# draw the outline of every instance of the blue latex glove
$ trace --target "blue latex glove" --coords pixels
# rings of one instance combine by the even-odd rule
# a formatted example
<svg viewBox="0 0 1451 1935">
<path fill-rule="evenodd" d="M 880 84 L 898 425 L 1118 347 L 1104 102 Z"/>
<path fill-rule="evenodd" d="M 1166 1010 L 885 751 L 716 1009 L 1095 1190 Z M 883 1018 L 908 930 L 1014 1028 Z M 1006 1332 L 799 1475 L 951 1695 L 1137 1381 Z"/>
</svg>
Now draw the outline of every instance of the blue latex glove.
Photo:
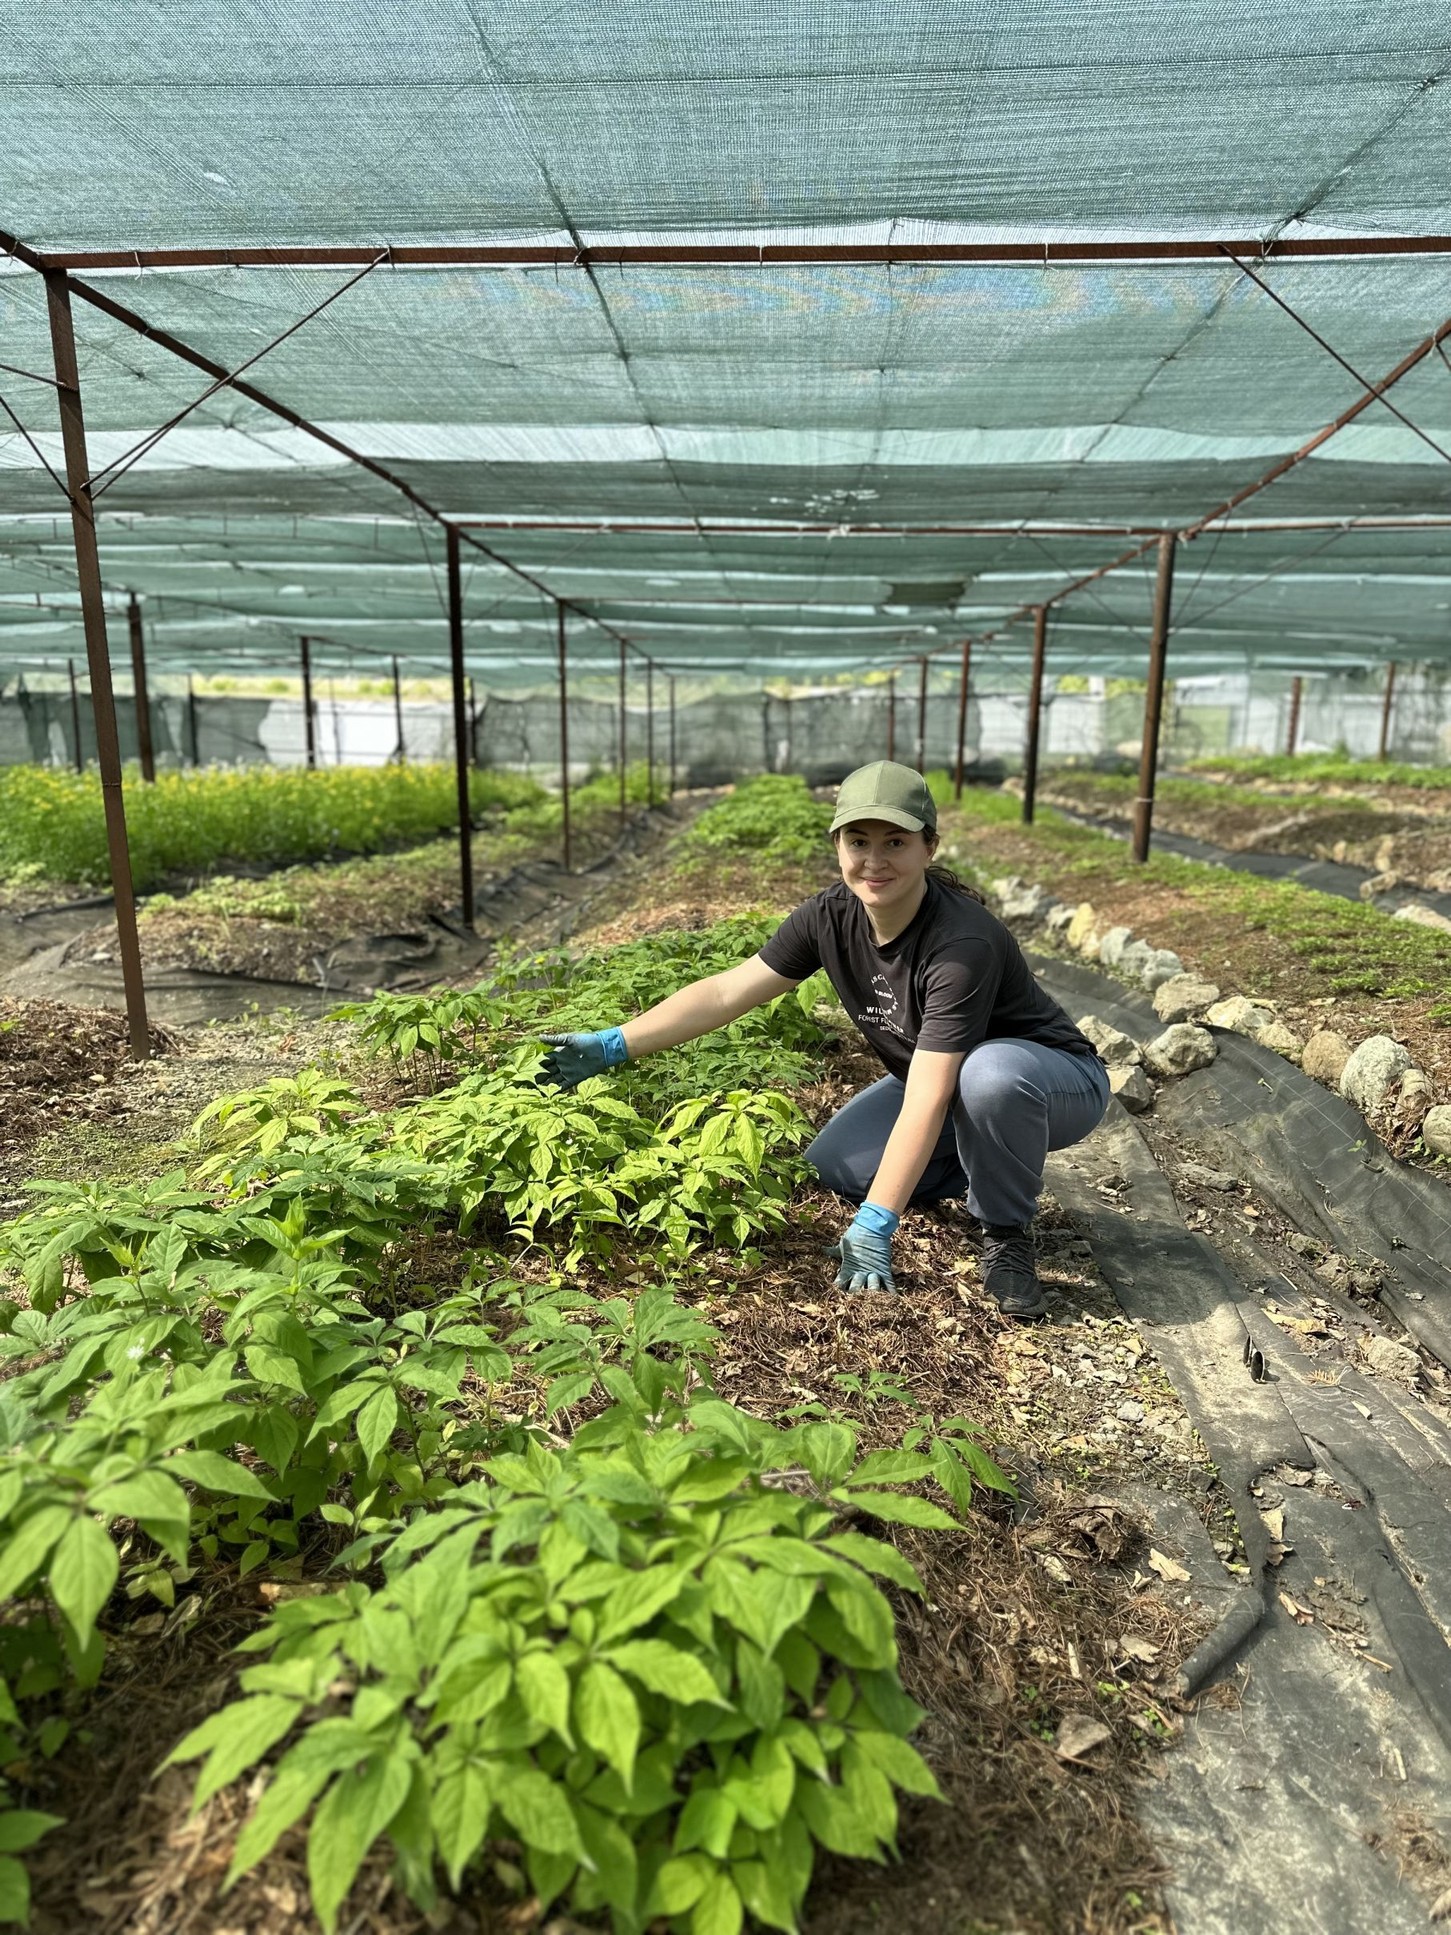
<svg viewBox="0 0 1451 1935">
<path fill-rule="evenodd" d="M 551 1046 L 551 1052 L 546 1058 L 540 1073 L 541 1081 L 571 1090 L 587 1079 L 625 1062 L 628 1057 L 622 1030 L 616 1027 L 601 1032 L 542 1034 L 540 1039 Z"/>
<path fill-rule="evenodd" d="M 900 1220 L 898 1214 L 868 1200 L 861 1205 L 853 1222 L 829 1253 L 841 1258 L 841 1265 L 834 1287 L 850 1291 L 896 1291 L 892 1263 L 891 1242 Z"/>
</svg>

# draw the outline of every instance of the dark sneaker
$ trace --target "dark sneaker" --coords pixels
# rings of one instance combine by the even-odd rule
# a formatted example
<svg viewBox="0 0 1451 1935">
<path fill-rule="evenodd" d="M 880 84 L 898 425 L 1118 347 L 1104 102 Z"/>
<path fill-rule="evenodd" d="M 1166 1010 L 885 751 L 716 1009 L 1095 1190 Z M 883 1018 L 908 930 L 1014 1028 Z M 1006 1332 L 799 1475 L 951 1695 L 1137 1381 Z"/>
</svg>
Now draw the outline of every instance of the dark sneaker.
<svg viewBox="0 0 1451 1935">
<path fill-rule="evenodd" d="M 983 1282 L 1004 1315 L 1020 1319 L 1031 1319 L 1045 1314 L 1048 1308 L 1046 1296 L 1036 1274 L 1034 1241 L 1030 1227 L 984 1225 L 982 1261 Z"/>
</svg>

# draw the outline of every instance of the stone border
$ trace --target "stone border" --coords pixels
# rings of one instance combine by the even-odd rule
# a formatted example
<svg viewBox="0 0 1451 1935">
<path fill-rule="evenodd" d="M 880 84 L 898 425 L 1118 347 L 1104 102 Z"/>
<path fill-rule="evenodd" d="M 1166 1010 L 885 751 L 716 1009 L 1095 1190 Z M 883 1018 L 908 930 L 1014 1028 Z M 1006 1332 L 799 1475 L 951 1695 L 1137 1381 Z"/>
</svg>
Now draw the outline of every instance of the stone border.
<svg viewBox="0 0 1451 1935">
<path fill-rule="evenodd" d="M 1155 1092 L 1144 1071 L 1163 1081 L 1208 1064 L 1217 1052 L 1209 1027 L 1223 1028 L 1272 1049 L 1339 1094 L 1366 1116 L 1392 1117 L 1397 1128 L 1417 1136 L 1432 1158 L 1451 1158 L 1451 1105 L 1435 1103 L 1433 1085 L 1402 1044 L 1381 1033 L 1353 1045 L 1336 1030 L 1321 1027 L 1304 1039 L 1279 1019 L 1274 1002 L 1241 994 L 1222 995 L 1219 985 L 1186 971 L 1178 955 L 1135 936 L 1127 926 L 1108 924 L 1089 901 L 1071 905 L 1015 875 L 988 880 L 987 891 L 1004 923 L 1016 931 L 1034 932 L 1148 992 L 1165 1032 L 1142 1044 L 1090 1014 L 1078 1022 L 1108 1063 L 1113 1091 L 1134 1112 L 1151 1107 Z"/>
</svg>

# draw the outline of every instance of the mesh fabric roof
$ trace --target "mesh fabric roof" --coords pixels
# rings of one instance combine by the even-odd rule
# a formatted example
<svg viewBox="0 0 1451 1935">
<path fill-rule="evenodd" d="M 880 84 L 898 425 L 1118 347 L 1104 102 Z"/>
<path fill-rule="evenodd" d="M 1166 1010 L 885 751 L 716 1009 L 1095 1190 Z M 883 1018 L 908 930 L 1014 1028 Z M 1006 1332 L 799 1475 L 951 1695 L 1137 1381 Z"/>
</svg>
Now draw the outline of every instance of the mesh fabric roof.
<svg viewBox="0 0 1451 1935">
<path fill-rule="evenodd" d="M 0 225 L 37 252 L 554 241 L 572 250 L 671 239 L 696 246 L 793 237 L 820 246 L 966 240 L 1443 234 L 1451 228 L 1451 54 L 1441 9 L 1294 5 L 1222 14 L 1166 3 L 1134 10 L 944 4 L 576 8 L 422 4 L 148 7 L 115 0 L 85 16 L 44 3 L 0 26 Z M 1128 548 L 1122 531 L 1190 525 L 1348 409 L 1364 385 L 1227 259 L 1098 263 L 843 262 L 465 268 L 380 264 L 284 341 L 267 348 L 358 270 L 291 265 L 84 271 L 80 278 L 231 371 L 266 349 L 249 379 L 407 484 L 578 610 L 569 632 L 580 669 L 608 664 L 619 632 L 670 670 L 756 675 L 878 668 L 989 630 Z M 342 660 L 394 652 L 436 666 L 446 650 L 441 531 L 384 481 L 225 387 L 98 496 L 104 578 L 117 599 L 142 594 L 157 669 L 291 662 L 301 632 Z M 1449 655 L 1447 529 L 1416 521 L 1451 516 L 1451 462 L 1378 403 L 1245 507 L 1244 519 L 1313 529 L 1208 531 L 1181 555 L 1172 670 L 1261 662 L 1294 668 Z M 36 443 L 0 429 L 0 667 L 82 651 L 65 502 L 39 460 L 61 467 L 53 391 L 0 370 L 0 392 Z M 1274 260 L 1256 271 L 1366 380 L 1378 380 L 1451 315 L 1451 253 Z M 207 388 L 198 370 L 78 299 L 74 306 L 93 469 L 100 473 Z M 489 683 L 537 683 L 553 664 L 551 599 L 478 553 L 466 552 L 469 665 Z M 1152 557 L 1078 592 L 1053 614 L 1057 670 L 1142 669 Z M 41 277 L 14 262 L 0 276 L 0 363 L 43 374 L 51 356 Z M 1432 352 L 1394 387 L 1395 407 L 1451 450 L 1451 364 Z M 1027 650 L 1023 626 L 996 649 Z"/>
</svg>

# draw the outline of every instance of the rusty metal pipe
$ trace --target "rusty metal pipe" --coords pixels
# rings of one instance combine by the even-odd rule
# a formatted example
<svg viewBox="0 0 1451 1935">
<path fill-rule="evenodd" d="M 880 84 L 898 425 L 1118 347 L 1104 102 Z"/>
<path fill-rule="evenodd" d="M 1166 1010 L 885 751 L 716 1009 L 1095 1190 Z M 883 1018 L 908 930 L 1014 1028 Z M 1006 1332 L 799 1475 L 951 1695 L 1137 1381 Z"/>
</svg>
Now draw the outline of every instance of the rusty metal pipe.
<svg viewBox="0 0 1451 1935">
<path fill-rule="evenodd" d="M 961 801 L 964 785 L 965 755 L 972 645 L 970 639 L 964 639 L 962 646 L 958 707 L 955 772 L 954 779 L 954 799 Z"/>
<path fill-rule="evenodd" d="M 1036 612 L 1024 762 L 1024 786 L 1021 817 L 1024 824 L 1031 824 L 1034 819 L 1039 758 L 1040 732 L 1048 615 L 1047 606 L 1040 606 Z"/>
<path fill-rule="evenodd" d="M 568 682 L 567 665 L 567 621 L 563 603 L 556 605 L 558 656 L 562 823 L 562 862 L 565 873 L 572 871 L 570 785 L 569 764 Z"/>
<path fill-rule="evenodd" d="M 468 929 L 475 927 L 475 912 L 469 772 L 470 768 L 464 654 L 463 603 L 458 535 L 451 526 L 446 526 L 446 565 L 455 756 L 459 830 L 462 919 Z"/>
<path fill-rule="evenodd" d="M 1378 753 L 1380 762 L 1386 762 L 1389 755 L 1397 665 L 1395 661 L 1390 661 L 1387 666 L 1381 714 Z"/>
<path fill-rule="evenodd" d="M 140 767 L 143 780 L 149 784 L 155 781 L 155 766 L 142 618 L 138 599 L 133 591 L 128 599 L 128 626 L 133 678 L 135 717 Z"/>
<path fill-rule="evenodd" d="M 1138 789 L 1133 822 L 1132 857 L 1139 865 L 1147 862 L 1150 847 L 1168 638 L 1171 623 L 1174 568 L 1177 543 L 1172 533 L 1160 539 L 1153 612 Z"/>
<path fill-rule="evenodd" d="M 85 640 L 131 1053 L 139 1061 L 150 1058 L 150 1041 L 125 814 L 121 764 L 94 512 L 89 495 L 89 465 L 68 279 L 62 271 L 46 271 L 45 285 Z"/>
</svg>

